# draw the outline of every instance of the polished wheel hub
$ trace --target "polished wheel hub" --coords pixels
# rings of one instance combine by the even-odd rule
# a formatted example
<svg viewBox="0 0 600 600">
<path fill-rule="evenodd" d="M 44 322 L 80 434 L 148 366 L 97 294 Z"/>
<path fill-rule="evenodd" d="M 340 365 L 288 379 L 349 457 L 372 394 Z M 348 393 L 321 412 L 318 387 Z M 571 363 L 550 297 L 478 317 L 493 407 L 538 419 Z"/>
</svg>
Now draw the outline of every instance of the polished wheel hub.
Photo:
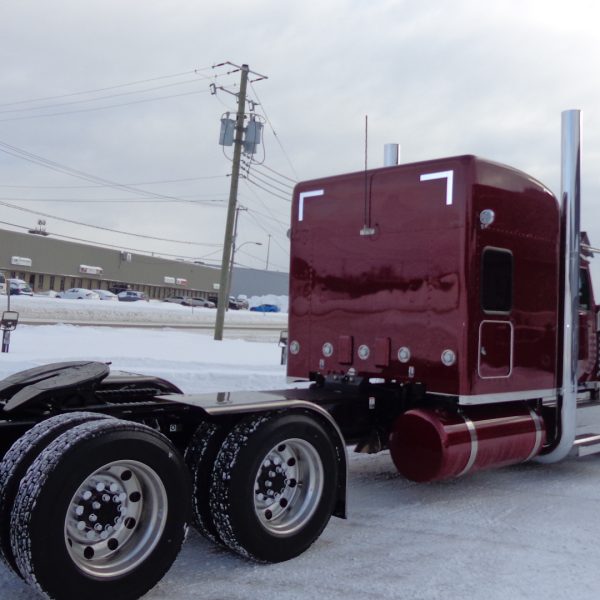
<svg viewBox="0 0 600 600">
<path fill-rule="evenodd" d="M 323 491 L 323 466 L 317 451 L 311 444 L 304 440 L 295 438 L 283 441 L 272 448 L 263 460 L 255 478 L 254 493 L 254 502 L 255 512 L 262 526 L 273 534 L 283 536 L 292 535 L 302 528 L 310 519 L 316 510 Z"/>
<path fill-rule="evenodd" d="M 136 461 L 118 461 L 106 465 L 93 473 L 83 482 L 71 500 L 65 521 L 64 532 L 67 549 L 74 563 L 87 574 L 105 578 L 117 577 L 133 569 L 143 561 L 153 549 L 160 538 L 166 521 L 168 504 L 164 485 L 153 469 Z"/>
</svg>

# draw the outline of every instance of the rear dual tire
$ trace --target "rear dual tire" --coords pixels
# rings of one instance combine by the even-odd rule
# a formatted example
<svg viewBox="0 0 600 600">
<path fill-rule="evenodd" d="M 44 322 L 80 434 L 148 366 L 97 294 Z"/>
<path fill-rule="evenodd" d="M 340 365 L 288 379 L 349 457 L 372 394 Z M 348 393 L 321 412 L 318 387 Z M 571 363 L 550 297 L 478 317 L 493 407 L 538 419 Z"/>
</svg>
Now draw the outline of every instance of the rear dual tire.
<svg viewBox="0 0 600 600">
<path fill-rule="evenodd" d="M 78 425 L 61 434 L 33 461 L 21 483 L 11 515 L 11 546 L 17 567 L 25 580 L 43 593 L 56 600 L 69 600 L 73 598 L 131 600 L 140 597 L 158 582 L 173 563 L 185 538 L 189 513 L 189 483 L 185 465 L 167 438 L 143 425 L 113 418 Z"/>
<path fill-rule="evenodd" d="M 67 430 L 82 423 L 110 418 L 103 414 L 87 412 L 75 412 L 52 417 L 39 423 L 29 430 L 14 443 L 5 455 L 0 463 L 0 559 L 18 575 L 20 576 L 11 547 L 10 538 L 10 516 L 21 480 L 25 475 L 28 469 L 41 452 L 54 440 Z"/>
<path fill-rule="evenodd" d="M 213 469 L 209 501 L 213 522 L 220 539 L 232 550 L 248 558 L 262 562 L 280 562 L 296 557 L 307 549 L 319 536 L 329 521 L 335 504 L 339 470 L 336 449 L 327 432 L 319 422 L 304 412 L 257 414 L 239 423 L 224 440 Z"/>
</svg>

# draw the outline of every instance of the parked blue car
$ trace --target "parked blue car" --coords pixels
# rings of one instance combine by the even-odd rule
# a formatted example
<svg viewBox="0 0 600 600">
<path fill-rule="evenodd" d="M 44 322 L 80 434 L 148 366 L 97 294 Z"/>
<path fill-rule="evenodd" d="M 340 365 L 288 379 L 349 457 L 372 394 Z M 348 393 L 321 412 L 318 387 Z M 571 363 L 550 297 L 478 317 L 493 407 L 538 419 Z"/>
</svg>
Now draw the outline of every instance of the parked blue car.
<svg viewBox="0 0 600 600">
<path fill-rule="evenodd" d="M 250 311 L 275 313 L 280 311 L 279 307 L 277 305 L 269 304 L 260 304 L 262 305 L 255 306 L 251 308 L 250 307 Z"/>
</svg>

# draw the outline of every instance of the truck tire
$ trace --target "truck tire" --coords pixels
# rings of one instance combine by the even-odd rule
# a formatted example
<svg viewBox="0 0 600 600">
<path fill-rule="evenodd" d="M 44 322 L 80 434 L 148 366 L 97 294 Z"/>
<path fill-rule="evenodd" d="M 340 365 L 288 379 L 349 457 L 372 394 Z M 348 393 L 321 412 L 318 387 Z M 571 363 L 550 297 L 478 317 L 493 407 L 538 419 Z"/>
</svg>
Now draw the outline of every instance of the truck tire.
<svg viewBox="0 0 600 600">
<path fill-rule="evenodd" d="M 301 554 L 317 539 L 327 524 L 334 508 L 338 478 L 338 466 L 334 444 L 321 424 L 307 413 L 286 411 L 252 416 L 236 426 L 226 438 L 215 463 L 210 494 L 210 504 L 215 525 L 222 540 L 230 549 L 248 558 L 262 562 L 281 562 Z"/>
<path fill-rule="evenodd" d="M 225 427 L 204 421 L 199 426 L 189 443 L 185 453 L 185 460 L 191 474 L 192 484 L 192 497 L 193 524 L 195 528 L 202 536 L 215 543 L 222 544 L 221 540 L 214 522 L 209 501 L 209 494 L 214 464 L 219 451 L 228 431 Z"/>
<path fill-rule="evenodd" d="M 18 568 L 26 581 L 54 600 L 81 598 L 88 600 L 131 600 L 139 598 L 158 582 L 174 561 L 185 538 L 189 516 L 189 477 L 183 460 L 167 438 L 146 426 L 116 419 L 108 419 L 78 425 L 59 436 L 34 460 L 20 486 L 11 516 L 11 544 Z"/>
<path fill-rule="evenodd" d="M 20 576 L 10 544 L 10 516 L 19 487 L 20 482 L 29 467 L 40 453 L 55 439 L 67 430 L 82 423 L 102 419 L 111 418 L 106 415 L 88 412 L 76 412 L 55 416 L 40 422 L 29 430 L 15 442 L 4 456 L 0 464 L 0 559 L 16 573 Z"/>
</svg>

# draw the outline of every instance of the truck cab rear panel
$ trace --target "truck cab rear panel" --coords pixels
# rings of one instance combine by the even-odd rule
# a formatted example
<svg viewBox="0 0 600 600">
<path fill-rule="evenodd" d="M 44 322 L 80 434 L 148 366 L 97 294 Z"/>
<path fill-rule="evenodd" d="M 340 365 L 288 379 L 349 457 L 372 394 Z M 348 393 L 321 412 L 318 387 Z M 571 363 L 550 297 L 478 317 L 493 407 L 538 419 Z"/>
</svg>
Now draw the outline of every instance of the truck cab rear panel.
<svg viewBox="0 0 600 600">
<path fill-rule="evenodd" d="M 556 384 L 559 258 L 559 208 L 556 198 L 540 183 L 520 171 L 471 156 L 461 156 L 309 181 L 296 186 L 292 211 L 292 239 L 288 374 L 294 378 L 350 374 L 389 381 L 423 383 L 429 393 L 458 397 L 461 404 L 476 404 L 555 395 Z"/>
</svg>

